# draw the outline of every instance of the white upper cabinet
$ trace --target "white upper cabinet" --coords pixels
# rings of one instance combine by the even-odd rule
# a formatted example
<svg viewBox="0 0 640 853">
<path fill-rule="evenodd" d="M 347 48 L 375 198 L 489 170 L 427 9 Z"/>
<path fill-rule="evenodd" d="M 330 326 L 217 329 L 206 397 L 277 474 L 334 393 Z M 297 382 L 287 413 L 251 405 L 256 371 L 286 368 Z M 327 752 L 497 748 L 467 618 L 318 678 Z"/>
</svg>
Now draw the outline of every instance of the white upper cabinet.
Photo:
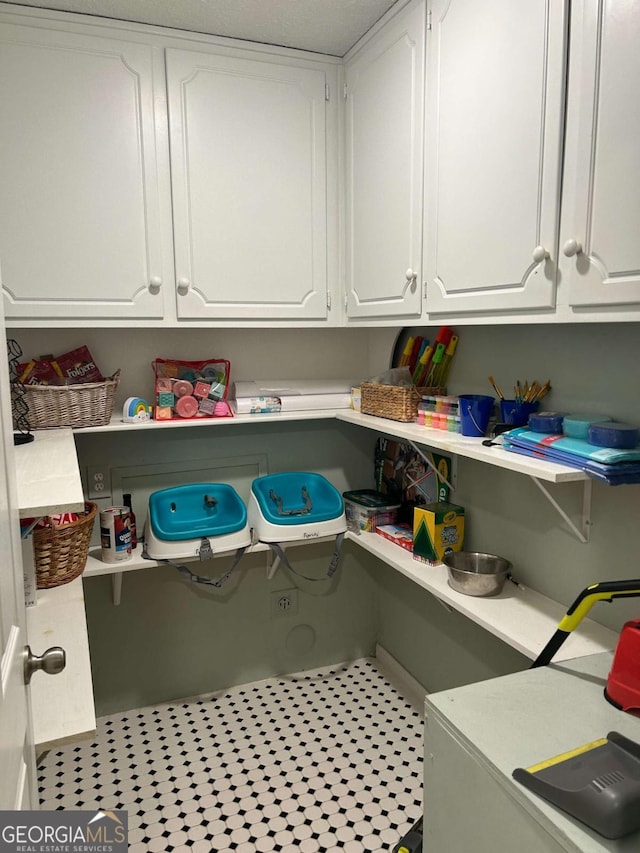
<svg viewBox="0 0 640 853">
<path fill-rule="evenodd" d="M 178 319 L 324 319 L 327 315 L 327 227 L 325 114 L 326 106 L 325 71 L 274 62 L 208 53 L 171 49 L 166 51 L 178 313 Z"/>
<path fill-rule="evenodd" d="M 569 305 L 576 307 L 575 315 L 579 317 L 581 306 L 608 306 L 640 304 L 640 7 L 629 0 L 586 0 L 575 4 L 575 14 L 572 23 L 572 63 L 568 103 L 568 127 L 561 237 L 561 271 L 563 284 L 567 284 Z"/>
<path fill-rule="evenodd" d="M 172 274 L 170 249 L 165 253 L 161 232 L 161 203 L 158 187 L 153 80 L 162 74 L 162 57 L 147 45 L 70 33 L 61 30 L 0 24 L 0 257 L 2 264 L 5 311 L 7 319 L 162 318 L 166 274 Z"/>
<path fill-rule="evenodd" d="M 425 5 L 422 1 L 409 4 L 346 59 L 346 172 L 347 248 L 346 271 L 347 312 L 348 318 L 387 317 L 419 317 L 421 312 L 422 169 L 423 153 Z"/>
<path fill-rule="evenodd" d="M 425 263 L 427 287 L 426 310 L 429 315 L 552 309 L 555 304 L 559 194 L 565 81 L 567 4 L 559 0 L 432 0 L 431 30 L 427 40 L 427 110 Z"/>
</svg>

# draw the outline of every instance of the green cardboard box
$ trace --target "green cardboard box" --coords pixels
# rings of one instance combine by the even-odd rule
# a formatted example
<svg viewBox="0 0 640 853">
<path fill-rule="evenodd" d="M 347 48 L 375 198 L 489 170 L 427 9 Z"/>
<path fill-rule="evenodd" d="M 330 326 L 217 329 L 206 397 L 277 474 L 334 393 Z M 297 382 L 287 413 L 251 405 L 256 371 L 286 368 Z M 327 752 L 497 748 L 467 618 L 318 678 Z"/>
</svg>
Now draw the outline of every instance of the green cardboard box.
<svg viewBox="0 0 640 853">
<path fill-rule="evenodd" d="M 435 502 L 414 509 L 413 524 L 414 541 L 413 546 L 413 555 L 415 559 L 434 565 L 440 563 L 445 553 L 463 551 L 464 535 L 464 507 L 446 502 Z"/>
</svg>

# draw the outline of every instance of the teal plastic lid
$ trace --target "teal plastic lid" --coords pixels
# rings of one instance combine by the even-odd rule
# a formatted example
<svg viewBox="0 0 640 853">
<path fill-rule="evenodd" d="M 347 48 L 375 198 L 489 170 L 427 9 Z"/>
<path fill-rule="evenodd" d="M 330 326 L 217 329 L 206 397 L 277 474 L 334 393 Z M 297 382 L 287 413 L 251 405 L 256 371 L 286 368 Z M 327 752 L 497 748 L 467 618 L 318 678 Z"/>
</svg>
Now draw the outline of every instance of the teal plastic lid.
<svg viewBox="0 0 640 853">
<path fill-rule="evenodd" d="M 589 426 L 594 423 L 600 423 L 611 422 L 612 418 L 606 415 L 598 414 L 571 414 L 565 416 L 563 423 L 563 431 L 565 435 L 575 438 L 587 439 Z"/>
</svg>

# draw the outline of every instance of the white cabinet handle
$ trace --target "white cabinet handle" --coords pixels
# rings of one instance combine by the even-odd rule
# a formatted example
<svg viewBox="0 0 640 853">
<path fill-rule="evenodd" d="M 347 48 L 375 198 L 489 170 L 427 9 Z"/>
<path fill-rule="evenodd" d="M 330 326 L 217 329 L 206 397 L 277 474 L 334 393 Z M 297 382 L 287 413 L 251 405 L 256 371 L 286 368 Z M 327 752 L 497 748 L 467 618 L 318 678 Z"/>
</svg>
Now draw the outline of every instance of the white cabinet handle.
<svg viewBox="0 0 640 853">
<path fill-rule="evenodd" d="M 180 295 L 186 295 L 188 292 L 190 287 L 190 283 L 188 279 L 184 278 L 178 279 L 177 290 Z"/>
<path fill-rule="evenodd" d="M 409 282 L 413 281 L 417 279 L 417 273 L 415 272 L 410 268 L 406 270 L 405 276 L 407 281 Z"/>
<path fill-rule="evenodd" d="M 155 276 L 150 279 L 148 287 L 149 292 L 153 295 L 157 295 L 160 291 L 162 283 L 161 277 Z"/>
<path fill-rule="evenodd" d="M 533 251 L 533 260 L 538 263 L 543 261 L 549 257 L 549 253 L 542 245 L 538 245 Z"/>
<path fill-rule="evenodd" d="M 563 247 L 563 251 L 564 255 L 568 257 L 572 257 L 582 252 L 583 248 L 581 243 L 580 243 L 574 239 L 569 239 L 564 243 Z"/>
</svg>

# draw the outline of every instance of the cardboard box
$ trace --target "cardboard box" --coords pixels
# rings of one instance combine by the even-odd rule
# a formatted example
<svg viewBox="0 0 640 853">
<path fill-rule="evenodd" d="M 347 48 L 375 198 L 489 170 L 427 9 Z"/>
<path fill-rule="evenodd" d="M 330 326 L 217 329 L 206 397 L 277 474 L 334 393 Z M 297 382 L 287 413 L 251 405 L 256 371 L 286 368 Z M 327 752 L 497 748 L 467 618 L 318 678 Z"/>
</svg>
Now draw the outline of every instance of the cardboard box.
<svg viewBox="0 0 640 853">
<path fill-rule="evenodd" d="M 410 552 L 412 549 L 412 530 L 408 524 L 389 524 L 376 527 L 376 532 L 380 535 Z"/>
<path fill-rule="evenodd" d="M 464 507 L 446 502 L 437 502 L 415 508 L 413 523 L 413 555 L 415 559 L 433 565 L 440 563 L 445 553 L 462 551 L 464 540 Z"/>
</svg>

